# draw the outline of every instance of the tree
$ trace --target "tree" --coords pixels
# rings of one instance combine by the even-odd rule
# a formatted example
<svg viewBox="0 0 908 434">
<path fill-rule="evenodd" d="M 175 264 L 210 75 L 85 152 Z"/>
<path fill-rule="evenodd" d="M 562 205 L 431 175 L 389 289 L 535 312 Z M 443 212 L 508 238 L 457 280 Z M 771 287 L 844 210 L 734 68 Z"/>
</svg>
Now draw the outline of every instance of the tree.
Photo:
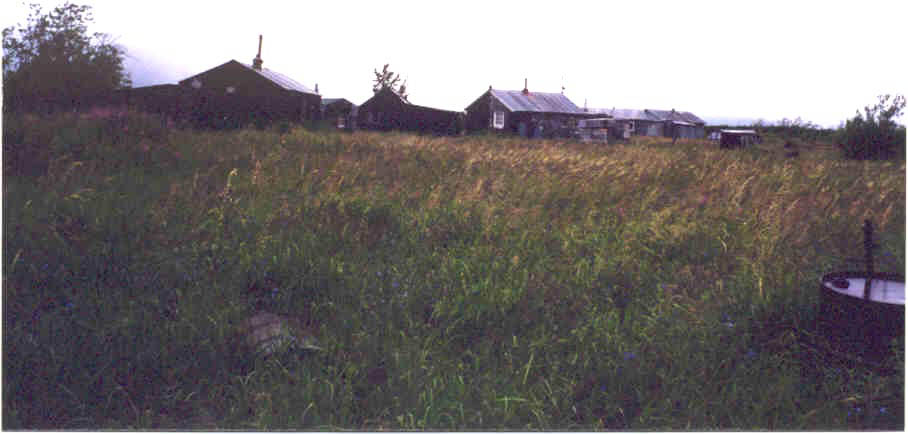
<svg viewBox="0 0 908 434">
<path fill-rule="evenodd" d="M 407 96 L 406 81 L 402 82 L 395 90 L 395 87 L 400 80 L 399 74 L 396 74 L 388 70 L 390 64 L 385 64 L 381 72 L 374 70 L 375 77 L 373 87 L 373 91 L 376 93 L 385 88 L 389 88 L 396 93 L 402 98 L 406 100 Z"/>
<path fill-rule="evenodd" d="M 863 159 L 890 158 L 900 153 L 904 156 L 906 135 L 905 134 L 905 126 L 899 125 L 892 120 L 901 115 L 906 105 L 906 100 L 904 96 L 898 95 L 893 98 L 889 94 L 879 96 L 877 105 L 865 107 L 863 116 L 858 111 L 853 119 L 846 121 L 844 128 L 839 131 L 840 146 L 846 158 Z"/>
<path fill-rule="evenodd" d="M 10 27 L 3 29 L 3 76 L 4 110 L 33 111 L 51 111 L 78 107 L 85 99 L 99 96 L 119 88 L 128 87 L 131 83 L 123 65 L 125 50 L 113 44 L 109 36 L 102 33 L 87 34 L 87 24 L 93 21 L 90 6 L 66 3 L 43 15 L 40 5 L 32 4 L 27 26 L 16 29 Z"/>
</svg>

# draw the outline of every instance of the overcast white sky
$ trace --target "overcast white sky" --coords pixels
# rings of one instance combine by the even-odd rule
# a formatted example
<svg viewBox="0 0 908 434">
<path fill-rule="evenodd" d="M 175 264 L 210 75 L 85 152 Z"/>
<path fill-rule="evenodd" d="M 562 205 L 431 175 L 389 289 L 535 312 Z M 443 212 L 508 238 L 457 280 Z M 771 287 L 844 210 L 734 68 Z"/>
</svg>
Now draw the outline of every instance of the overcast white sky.
<svg viewBox="0 0 908 434">
<path fill-rule="evenodd" d="M 452 110 L 462 110 L 492 85 L 495 89 L 520 90 L 526 77 L 531 91 L 560 92 L 563 83 L 566 95 L 578 106 L 686 110 L 703 117 L 744 117 L 771 120 L 799 117 L 824 126 L 834 126 L 885 93 L 908 95 L 905 24 L 908 1 L 844 1 L 822 2 L 790 1 L 551 1 L 542 2 L 470 1 L 423 2 L 375 1 L 167 1 L 75 0 L 93 6 L 94 23 L 90 30 L 109 34 L 128 50 L 127 67 L 136 86 L 171 83 L 234 59 L 249 64 L 256 53 L 259 33 L 264 36 L 262 55 L 264 66 L 294 78 L 311 88 L 317 83 L 323 97 L 343 97 L 359 105 L 371 96 L 372 70 L 390 62 L 390 69 L 406 78 L 412 103 Z M 26 24 L 28 7 L 15 1 L 3 2 L 0 25 Z M 63 2 L 39 1 L 47 11 Z"/>
</svg>

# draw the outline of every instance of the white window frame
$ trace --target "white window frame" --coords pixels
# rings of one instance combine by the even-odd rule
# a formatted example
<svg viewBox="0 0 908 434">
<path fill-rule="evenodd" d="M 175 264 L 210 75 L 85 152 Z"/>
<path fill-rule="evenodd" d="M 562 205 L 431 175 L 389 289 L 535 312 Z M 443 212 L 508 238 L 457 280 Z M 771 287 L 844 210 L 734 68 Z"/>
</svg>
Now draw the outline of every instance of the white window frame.
<svg viewBox="0 0 908 434">
<path fill-rule="evenodd" d="M 505 111 L 493 111 L 493 128 L 499 129 L 503 129 L 505 124 Z"/>
</svg>

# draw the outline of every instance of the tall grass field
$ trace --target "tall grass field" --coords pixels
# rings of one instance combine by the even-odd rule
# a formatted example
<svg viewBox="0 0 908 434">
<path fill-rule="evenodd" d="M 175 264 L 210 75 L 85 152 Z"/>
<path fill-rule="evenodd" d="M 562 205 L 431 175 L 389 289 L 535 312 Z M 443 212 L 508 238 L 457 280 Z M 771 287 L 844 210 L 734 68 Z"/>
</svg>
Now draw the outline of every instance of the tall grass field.
<svg viewBox="0 0 908 434">
<path fill-rule="evenodd" d="M 771 141 L 756 148 L 723 150 L 711 142 L 645 138 L 607 145 L 488 136 L 434 137 L 396 133 L 340 132 L 289 126 L 221 132 L 169 130 L 149 116 L 131 115 L 124 120 L 82 116 L 8 117 L 3 122 L 3 429 L 458 430 L 900 430 L 904 428 L 904 338 L 893 340 L 890 357 L 874 364 L 828 346 L 817 325 L 820 276 L 860 267 L 864 218 L 875 225 L 877 269 L 902 273 L 905 268 L 905 161 L 848 161 L 820 147 L 787 159 Z M 260 311 L 295 317 L 319 348 L 256 353 L 242 345 L 243 321 Z"/>
</svg>

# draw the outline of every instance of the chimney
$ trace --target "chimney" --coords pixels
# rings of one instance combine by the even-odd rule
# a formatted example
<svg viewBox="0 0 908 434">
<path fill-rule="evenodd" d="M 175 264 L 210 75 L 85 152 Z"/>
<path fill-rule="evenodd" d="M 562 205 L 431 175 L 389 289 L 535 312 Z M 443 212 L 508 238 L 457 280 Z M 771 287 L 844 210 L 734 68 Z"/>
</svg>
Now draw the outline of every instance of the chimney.
<svg viewBox="0 0 908 434">
<path fill-rule="evenodd" d="M 260 71 L 261 71 L 263 62 L 261 57 L 262 35 L 260 35 L 259 38 L 259 42 L 258 53 L 254 59 L 253 60 L 252 65 L 253 69 Z"/>
<path fill-rule="evenodd" d="M 529 93 L 527 85 L 527 80 L 525 77 L 525 85 L 523 91 L 522 89 L 522 93 L 525 95 L 528 95 Z"/>
<path fill-rule="evenodd" d="M 317 82 L 315 85 L 315 93 L 318 94 L 319 94 L 319 90 Z"/>
</svg>

